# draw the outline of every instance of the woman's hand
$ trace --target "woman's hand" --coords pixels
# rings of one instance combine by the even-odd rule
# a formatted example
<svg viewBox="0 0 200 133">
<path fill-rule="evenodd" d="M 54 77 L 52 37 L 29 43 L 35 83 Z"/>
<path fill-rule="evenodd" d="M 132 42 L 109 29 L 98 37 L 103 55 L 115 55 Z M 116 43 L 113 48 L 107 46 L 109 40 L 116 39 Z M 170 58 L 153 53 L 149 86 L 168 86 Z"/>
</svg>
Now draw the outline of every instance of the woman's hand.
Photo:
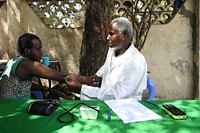
<svg viewBox="0 0 200 133">
<path fill-rule="evenodd" d="M 75 92 L 80 92 L 82 85 L 80 82 L 75 79 L 70 78 L 70 76 L 67 76 L 65 81 L 66 81 L 67 86 L 68 86 L 70 91 Z"/>
</svg>

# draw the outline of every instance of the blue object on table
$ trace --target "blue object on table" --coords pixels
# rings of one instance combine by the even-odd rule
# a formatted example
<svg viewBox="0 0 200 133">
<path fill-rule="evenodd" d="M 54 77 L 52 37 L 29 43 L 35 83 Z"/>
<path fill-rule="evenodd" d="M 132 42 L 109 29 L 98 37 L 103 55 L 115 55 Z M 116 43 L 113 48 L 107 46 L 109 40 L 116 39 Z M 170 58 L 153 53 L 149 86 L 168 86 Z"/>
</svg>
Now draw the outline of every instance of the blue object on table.
<svg viewBox="0 0 200 133">
<path fill-rule="evenodd" d="M 152 79 L 148 76 L 147 77 L 147 87 L 149 96 L 148 94 L 148 100 L 154 100 L 156 93 L 156 87 Z"/>
<path fill-rule="evenodd" d="M 154 106 L 158 107 L 158 108 L 160 107 L 156 104 L 147 100 L 142 101 L 145 102 Z"/>
<path fill-rule="evenodd" d="M 35 97 L 37 99 L 44 99 L 43 94 L 43 92 L 41 91 L 31 90 L 31 92 Z"/>
<path fill-rule="evenodd" d="M 108 110 L 108 122 L 110 122 L 111 118 L 110 110 Z"/>
</svg>

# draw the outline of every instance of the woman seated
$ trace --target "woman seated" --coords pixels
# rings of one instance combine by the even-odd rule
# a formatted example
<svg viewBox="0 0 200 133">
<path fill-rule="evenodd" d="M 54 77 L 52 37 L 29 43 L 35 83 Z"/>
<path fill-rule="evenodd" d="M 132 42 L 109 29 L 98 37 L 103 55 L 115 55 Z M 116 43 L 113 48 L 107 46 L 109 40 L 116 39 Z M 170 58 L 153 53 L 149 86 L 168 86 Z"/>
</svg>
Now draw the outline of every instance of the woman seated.
<svg viewBox="0 0 200 133">
<path fill-rule="evenodd" d="M 31 89 L 34 90 L 40 89 L 41 90 L 48 90 L 48 87 L 42 86 L 38 84 L 32 83 L 34 76 L 46 79 L 57 80 L 55 81 L 65 82 L 65 77 L 67 76 L 68 72 L 60 72 L 50 68 L 44 65 L 40 62 L 43 55 L 42 47 L 42 43 L 39 37 L 33 34 L 29 33 L 26 33 L 19 37 L 17 44 L 17 50 L 19 54 L 19 56 L 12 58 L 14 59 L 9 60 L 3 71 L 3 72 L 0 78 L 0 99 L 27 99 L 31 98 Z"/>
</svg>

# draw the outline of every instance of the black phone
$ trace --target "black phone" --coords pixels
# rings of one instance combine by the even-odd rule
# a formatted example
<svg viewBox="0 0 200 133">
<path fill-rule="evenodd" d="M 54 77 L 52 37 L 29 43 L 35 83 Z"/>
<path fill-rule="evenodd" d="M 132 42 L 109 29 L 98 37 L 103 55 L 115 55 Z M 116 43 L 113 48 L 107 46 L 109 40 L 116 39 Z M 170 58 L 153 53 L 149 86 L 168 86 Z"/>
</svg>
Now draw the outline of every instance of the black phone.
<svg viewBox="0 0 200 133">
<path fill-rule="evenodd" d="M 184 112 L 180 109 L 172 104 L 162 104 L 162 109 L 169 115 L 173 118 L 177 120 L 186 119 L 186 113 Z"/>
<path fill-rule="evenodd" d="M 60 101 L 58 100 L 43 100 L 39 101 L 35 101 L 30 103 L 28 107 L 27 111 L 29 114 L 42 115 L 49 115 L 54 111 L 60 106 Z"/>
</svg>

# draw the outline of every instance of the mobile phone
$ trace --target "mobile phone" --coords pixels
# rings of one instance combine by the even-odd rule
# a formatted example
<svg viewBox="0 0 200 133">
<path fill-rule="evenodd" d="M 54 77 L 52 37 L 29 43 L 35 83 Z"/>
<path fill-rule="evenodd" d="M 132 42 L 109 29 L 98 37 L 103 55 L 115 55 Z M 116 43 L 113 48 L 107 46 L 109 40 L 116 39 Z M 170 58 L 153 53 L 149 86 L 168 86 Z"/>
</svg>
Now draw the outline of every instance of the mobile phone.
<svg viewBox="0 0 200 133">
<path fill-rule="evenodd" d="M 169 115 L 173 118 L 177 120 L 186 119 L 186 113 L 184 112 L 180 109 L 172 104 L 162 104 L 162 109 Z"/>
</svg>

